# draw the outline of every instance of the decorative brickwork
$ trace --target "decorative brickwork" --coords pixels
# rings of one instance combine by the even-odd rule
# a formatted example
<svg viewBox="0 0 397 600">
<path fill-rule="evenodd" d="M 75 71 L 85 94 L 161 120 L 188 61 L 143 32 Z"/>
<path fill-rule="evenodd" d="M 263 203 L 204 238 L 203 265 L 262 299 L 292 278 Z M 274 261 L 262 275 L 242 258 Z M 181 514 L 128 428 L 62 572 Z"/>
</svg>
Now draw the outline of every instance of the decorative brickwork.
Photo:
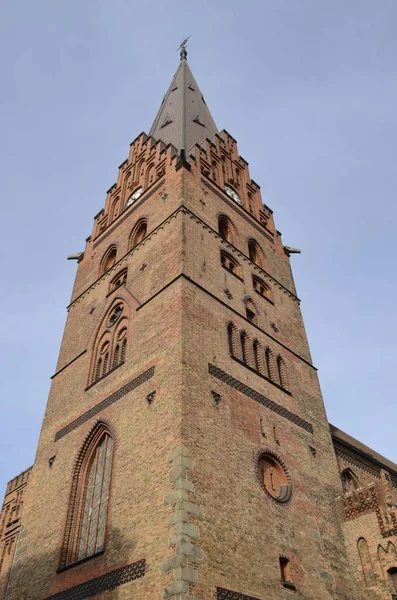
<svg viewBox="0 0 397 600">
<path fill-rule="evenodd" d="M 145 558 L 134 563 L 130 564 L 88 581 L 46 598 L 46 600 L 82 600 L 114 589 L 124 584 L 145 576 Z"/>
<path fill-rule="evenodd" d="M 313 426 L 308 422 L 286 409 L 277 404 L 236 379 L 219 368 L 209 363 L 208 367 L 209 373 L 218 379 L 249 397 L 300 427 L 313 434 Z"/>
<path fill-rule="evenodd" d="M 218 587 L 217 586 L 216 593 L 216 600 L 259 600 L 257 597 L 249 596 L 241 593 Z"/>
<path fill-rule="evenodd" d="M 154 376 L 154 367 L 151 367 L 105 399 L 81 415 L 76 419 L 58 431 L 55 436 L 55 441 L 57 441 L 87 421 L 94 416 L 98 414 L 103 410 L 120 399 L 128 393 L 150 379 Z"/>
<path fill-rule="evenodd" d="M 383 538 L 397 535 L 397 519 L 395 510 L 388 510 L 389 523 L 385 522 L 385 519 L 383 515 L 385 508 L 382 508 L 383 502 L 378 483 L 374 482 L 349 493 L 338 499 L 339 504 L 342 516 L 345 520 L 350 520 L 375 511 L 380 531 Z"/>
</svg>

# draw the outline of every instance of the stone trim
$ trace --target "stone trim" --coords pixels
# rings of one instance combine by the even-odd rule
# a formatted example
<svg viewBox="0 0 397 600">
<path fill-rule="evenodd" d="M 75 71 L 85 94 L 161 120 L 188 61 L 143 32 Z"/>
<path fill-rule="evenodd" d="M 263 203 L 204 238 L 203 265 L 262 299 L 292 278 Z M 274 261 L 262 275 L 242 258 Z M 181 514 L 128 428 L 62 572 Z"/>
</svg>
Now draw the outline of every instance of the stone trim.
<svg viewBox="0 0 397 600">
<path fill-rule="evenodd" d="M 174 506 L 174 511 L 168 520 L 167 526 L 174 529 L 174 534 L 169 539 L 169 547 L 174 549 L 174 554 L 163 562 L 160 570 L 164 573 L 172 573 L 174 577 L 174 583 L 165 586 L 162 596 L 162 600 L 173 598 L 179 600 L 199 600 L 198 597 L 189 594 L 191 584 L 197 584 L 199 572 L 197 561 L 202 559 L 204 553 L 198 544 L 200 535 L 199 526 L 191 521 L 201 520 L 203 516 L 202 508 L 195 500 L 194 494 L 195 490 L 193 483 L 187 479 L 188 472 L 193 466 L 193 461 L 187 448 L 182 446 L 173 450 L 168 457 L 170 468 L 169 479 L 175 490 L 164 497 L 164 507 Z"/>
<path fill-rule="evenodd" d="M 135 580 L 144 576 L 145 574 L 146 561 L 143 559 L 134 563 L 127 565 L 96 578 L 90 580 L 46 598 L 45 600 L 80 600 L 83 598 L 88 598 L 116 588 L 116 587 Z"/>
<path fill-rule="evenodd" d="M 209 373 L 216 378 L 249 397 L 298 426 L 313 434 L 313 425 L 297 415 L 279 405 L 236 379 L 219 368 L 209 363 L 208 368 Z"/>
<path fill-rule="evenodd" d="M 155 369 L 153 366 L 123 386 L 118 390 L 91 408 L 67 425 L 56 432 L 55 437 L 55 441 L 57 441 L 106 408 L 120 399 L 128 393 L 153 377 Z"/>
<path fill-rule="evenodd" d="M 216 600 L 260 600 L 256 597 L 249 596 L 238 592 L 237 592 L 222 588 L 218 587 L 216 589 Z"/>
</svg>

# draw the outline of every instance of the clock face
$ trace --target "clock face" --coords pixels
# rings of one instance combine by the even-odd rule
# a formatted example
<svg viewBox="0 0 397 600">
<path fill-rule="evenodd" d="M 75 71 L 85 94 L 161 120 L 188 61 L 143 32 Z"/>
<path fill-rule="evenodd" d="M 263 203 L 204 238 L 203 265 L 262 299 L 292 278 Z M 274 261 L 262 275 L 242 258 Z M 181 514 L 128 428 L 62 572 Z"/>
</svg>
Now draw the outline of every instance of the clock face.
<svg viewBox="0 0 397 600">
<path fill-rule="evenodd" d="M 229 186 L 225 186 L 225 192 L 236 202 L 241 205 L 242 205 L 242 202 L 240 198 L 236 192 L 230 187 Z"/>
<path fill-rule="evenodd" d="M 131 195 L 126 204 L 126 207 L 128 207 L 142 195 L 143 191 L 143 189 L 141 188 L 139 188 Z"/>
</svg>

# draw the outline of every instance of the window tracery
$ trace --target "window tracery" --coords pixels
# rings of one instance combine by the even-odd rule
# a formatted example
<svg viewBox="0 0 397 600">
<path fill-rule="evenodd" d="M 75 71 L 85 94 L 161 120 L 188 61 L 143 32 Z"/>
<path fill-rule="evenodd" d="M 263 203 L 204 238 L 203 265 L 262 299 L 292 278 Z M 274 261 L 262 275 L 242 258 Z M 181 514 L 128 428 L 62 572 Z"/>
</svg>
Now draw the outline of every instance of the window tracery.
<svg viewBox="0 0 397 600">
<path fill-rule="evenodd" d="M 127 346 L 128 322 L 124 303 L 118 301 L 108 312 L 99 331 L 96 342 L 94 346 L 93 359 L 93 364 L 90 383 L 94 383 L 125 362 Z"/>
<path fill-rule="evenodd" d="M 94 555 L 103 550 L 104 546 L 105 530 L 108 505 L 113 447 L 113 439 L 108 428 L 101 423 L 96 426 L 83 446 L 76 464 L 73 480 L 60 567 L 64 567 L 68 565 Z"/>
</svg>

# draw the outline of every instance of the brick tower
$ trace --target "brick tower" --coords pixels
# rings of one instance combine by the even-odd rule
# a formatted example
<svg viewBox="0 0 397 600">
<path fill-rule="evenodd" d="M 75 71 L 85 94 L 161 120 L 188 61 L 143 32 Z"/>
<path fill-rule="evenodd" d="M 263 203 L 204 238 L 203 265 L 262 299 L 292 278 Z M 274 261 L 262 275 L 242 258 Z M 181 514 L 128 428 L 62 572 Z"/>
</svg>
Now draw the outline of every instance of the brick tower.
<svg viewBox="0 0 397 600">
<path fill-rule="evenodd" d="M 86 598 L 153 600 L 276 600 L 295 597 L 316 600 L 355 599 L 335 499 L 341 492 L 339 474 L 317 376 L 311 358 L 286 248 L 274 224 L 272 211 L 262 203 L 259 186 L 249 177 L 248 164 L 238 153 L 236 141 L 225 130 L 219 133 L 188 65 L 184 46 L 180 63 L 148 136 L 142 132 L 131 144 L 128 158 L 119 167 L 117 182 L 108 190 L 104 209 L 95 217 L 93 232 L 78 259 L 78 268 L 57 367 L 51 388 L 34 466 L 6 492 L 12 495 L 24 485 L 24 510 L 2 551 L 0 598 L 10 600 L 76 600 Z"/>
</svg>

